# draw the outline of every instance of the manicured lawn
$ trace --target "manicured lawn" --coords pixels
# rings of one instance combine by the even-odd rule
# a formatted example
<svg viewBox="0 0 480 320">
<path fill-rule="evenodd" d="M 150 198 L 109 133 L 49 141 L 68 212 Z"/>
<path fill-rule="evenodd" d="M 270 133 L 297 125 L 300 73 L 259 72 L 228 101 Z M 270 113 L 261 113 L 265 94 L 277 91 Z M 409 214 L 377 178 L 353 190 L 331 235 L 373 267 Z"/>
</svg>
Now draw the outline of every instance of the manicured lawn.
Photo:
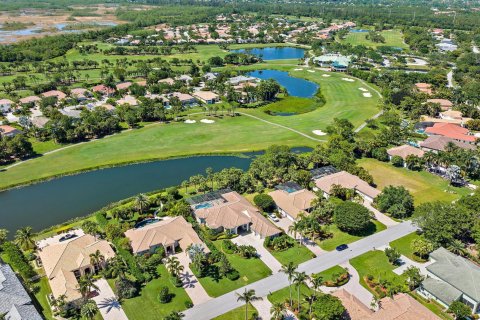
<svg viewBox="0 0 480 320">
<path fill-rule="evenodd" d="M 387 162 L 382 162 L 374 159 L 364 158 L 358 160 L 358 164 L 364 168 L 372 175 L 377 186 L 380 190 L 389 185 L 399 186 L 403 186 L 410 191 L 414 198 L 416 205 L 426 202 L 437 201 L 453 201 L 464 195 L 471 193 L 470 189 L 464 188 L 459 188 L 450 186 L 448 181 L 425 171 L 412 171 L 405 168 L 398 168 Z"/>
<path fill-rule="evenodd" d="M 231 266 L 240 273 L 239 279 L 232 281 L 225 277 L 221 279 L 215 279 L 209 276 L 200 278 L 199 281 L 206 291 L 211 297 L 217 297 L 224 294 L 264 278 L 271 274 L 271 270 L 259 259 L 246 259 L 234 254 L 226 254 Z M 222 242 L 221 240 L 214 242 L 214 245 L 221 250 Z"/>
<path fill-rule="evenodd" d="M 267 297 L 268 299 L 272 304 L 278 302 L 285 302 L 285 301 L 290 299 L 290 290 L 288 286 L 284 288 L 269 294 Z M 303 299 L 303 295 L 307 295 L 311 293 L 312 293 L 312 289 L 310 289 L 307 285 L 304 285 L 300 286 L 300 297 L 301 301 Z M 292 298 L 293 302 L 298 301 L 298 287 L 294 284 L 292 284 L 291 289 L 292 294 Z"/>
<path fill-rule="evenodd" d="M 335 278 L 334 275 L 342 274 L 348 271 L 344 268 L 338 265 L 333 267 L 319 273 L 317 275 L 322 277 L 323 281 L 331 281 L 336 280 L 336 276 Z"/>
<path fill-rule="evenodd" d="M 370 291 L 374 294 L 376 294 L 366 283 L 364 279 L 367 275 L 373 275 L 376 280 L 381 279 L 386 280 L 392 284 L 405 285 L 405 277 L 397 275 L 393 271 L 396 267 L 390 264 L 384 252 L 378 250 L 374 250 L 363 254 L 350 260 L 350 264 L 356 269 L 359 274 L 360 278 L 360 284 Z"/>
<path fill-rule="evenodd" d="M 48 303 L 47 296 L 52 293 L 49 285 L 48 280 L 46 277 L 41 277 L 35 284 L 38 288 L 38 292 L 35 293 L 35 298 L 38 303 L 37 306 L 39 305 L 38 311 L 42 313 L 43 314 L 45 318 L 49 320 L 54 319 L 52 313 L 52 312 Z"/>
<path fill-rule="evenodd" d="M 211 320 L 244 320 L 245 318 L 245 306 L 241 306 Z M 248 310 L 248 319 L 252 319 L 254 314 L 258 314 L 258 313 L 254 306 L 250 304 L 249 303 Z"/>
<path fill-rule="evenodd" d="M 401 254 L 412 260 L 419 262 L 425 262 L 425 260 L 423 260 L 414 254 L 412 249 L 411 248 L 411 244 L 413 240 L 423 238 L 415 232 L 409 234 L 390 243 L 391 248 L 396 248 Z"/>
<path fill-rule="evenodd" d="M 157 270 L 161 276 L 157 279 L 151 281 L 146 286 L 142 288 L 140 295 L 132 299 L 126 299 L 122 301 L 122 306 L 129 320 L 139 320 L 156 319 L 160 320 L 173 311 L 181 311 L 186 309 L 185 304 L 187 301 L 192 302 L 183 288 L 177 288 L 170 282 L 168 273 L 164 265 L 160 265 Z M 166 304 L 161 304 L 158 299 L 158 294 L 162 286 L 167 286 L 169 290 L 174 296 L 171 302 Z M 113 281 L 109 281 L 110 284 L 113 288 Z"/>
<path fill-rule="evenodd" d="M 355 235 L 349 234 L 338 229 L 336 225 L 332 224 L 326 229 L 334 235 L 332 237 L 318 242 L 319 246 L 323 249 L 329 251 L 334 250 L 338 246 L 342 244 L 348 244 L 356 241 L 364 237 L 381 231 L 386 229 L 386 226 L 380 222 L 372 219 L 371 227 L 362 235 Z"/>
<path fill-rule="evenodd" d="M 403 36 L 400 30 L 385 30 L 380 32 L 385 39 L 385 43 L 376 43 L 372 41 L 366 39 L 367 33 L 355 33 L 351 32 L 347 35 L 345 39 L 341 40 L 342 43 L 349 43 L 355 46 L 358 45 L 362 45 L 373 48 L 376 48 L 380 46 L 390 46 L 402 48 L 406 49 L 409 46 L 405 44 L 403 40 Z"/>
<path fill-rule="evenodd" d="M 261 108 L 263 111 L 271 113 L 291 113 L 300 114 L 309 112 L 315 110 L 319 105 L 311 99 L 289 96 L 266 106 Z"/>
<path fill-rule="evenodd" d="M 315 255 L 307 248 L 303 245 L 299 245 L 296 241 L 295 246 L 283 251 L 276 251 L 274 250 L 269 252 L 283 265 L 286 265 L 290 262 L 292 262 L 297 265 L 298 265 L 315 257 Z"/>
</svg>

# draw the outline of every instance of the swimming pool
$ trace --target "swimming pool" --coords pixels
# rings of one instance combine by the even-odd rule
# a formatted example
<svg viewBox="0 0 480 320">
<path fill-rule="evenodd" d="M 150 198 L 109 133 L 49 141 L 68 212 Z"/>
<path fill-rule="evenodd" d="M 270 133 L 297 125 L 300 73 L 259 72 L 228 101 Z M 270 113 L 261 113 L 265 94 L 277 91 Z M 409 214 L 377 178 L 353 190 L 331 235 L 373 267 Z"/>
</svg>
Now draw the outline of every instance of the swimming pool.
<svg viewBox="0 0 480 320">
<path fill-rule="evenodd" d="M 136 224 L 135 227 L 136 229 L 144 227 L 150 224 L 152 224 L 161 221 L 160 219 L 154 219 L 150 218 L 152 219 L 146 219 Z"/>
<path fill-rule="evenodd" d="M 213 206 L 211 203 L 207 202 L 208 203 L 202 203 L 195 206 L 195 209 L 202 209 L 209 208 Z"/>
</svg>

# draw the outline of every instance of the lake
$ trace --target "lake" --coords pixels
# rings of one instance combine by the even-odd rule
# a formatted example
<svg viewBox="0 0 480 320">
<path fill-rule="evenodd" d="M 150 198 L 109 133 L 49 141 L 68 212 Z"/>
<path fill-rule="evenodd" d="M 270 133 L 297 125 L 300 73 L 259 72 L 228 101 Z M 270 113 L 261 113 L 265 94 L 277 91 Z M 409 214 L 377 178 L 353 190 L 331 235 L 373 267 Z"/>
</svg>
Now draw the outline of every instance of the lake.
<svg viewBox="0 0 480 320">
<path fill-rule="evenodd" d="M 246 170 L 255 156 L 262 152 L 244 154 L 246 156 L 199 156 L 142 163 L 93 171 L 63 177 L 32 185 L 0 192 L 0 228 L 4 228 L 10 231 L 9 237 L 12 237 L 15 230 L 25 226 L 32 226 L 37 231 L 65 222 L 73 218 L 85 216 L 111 203 L 142 193 L 177 185 L 191 176 L 200 173 L 204 174 L 206 168 L 210 167 L 215 171 L 219 171 L 225 168 L 235 167 Z M 310 148 L 294 148 L 293 151 L 298 152 L 310 151 Z"/>
<path fill-rule="evenodd" d="M 305 50 L 301 48 L 285 47 L 267 47 L 265 48 L 259 48 L 243 49 L 231 50 L 231 52 L 242 53 L 247 53 L 252 54 L 261 58 L 264 60 L 271 60 L 294 59 L 299 59 L 304 58 Z"/>
<path fill-rule="evenodd" d="M 266 80 L 267 79 L 275 79 L 281 86 L 285 88 L 290 96 L 293 96 L 307 98 L 312 98 L 318 90 L 319 85 L 313 82 L 300 78 L 293 77 L 288 74 L 288 72 L 276 70 L 256 70 L 247 74 L 250 76 L 255 77 Z"/>
</svg>

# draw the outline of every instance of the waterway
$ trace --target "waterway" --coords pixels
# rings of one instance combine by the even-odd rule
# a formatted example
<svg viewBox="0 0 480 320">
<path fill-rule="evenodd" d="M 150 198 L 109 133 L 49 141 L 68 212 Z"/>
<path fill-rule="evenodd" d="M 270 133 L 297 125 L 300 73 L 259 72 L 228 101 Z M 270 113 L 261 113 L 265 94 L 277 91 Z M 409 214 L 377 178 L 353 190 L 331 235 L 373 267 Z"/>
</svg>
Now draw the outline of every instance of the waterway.
<svg viewBox="0 0 480 320">
<path fill-rule="evenodd" d="M 271 70 L 256 70 L 248 73 L 249 76 L 256 77 L 264 80 L 269 79 L 275 79 L 281 86 L 285 88 L 290 96 L 293 96 L 307 98 L 312 98 L 318 90 L 319 85 L 313 82 L 300 78 L 293 77 L 289 75 L 287 71 Z"/>
<path fill-rule="evenodd" d="M 252 54 L 261 58 L 266 61 L 269 60 L 274 60 L 295 59 L 299 59 L 304 58 L 305 50 L 301 48 L 287 47 L 267 47 L 263 48 L 259 48 L 243 49 L 231 50 L 231 52 L 243 53 L 247 53 Z"/>
<path fill-rule="evenodd" d="M 257 152 L 238 156 L 200 156 L 165 160 L 104 169 L 63 177 L 32 185 L 0 192 L 0 227 L 10 231 L 10 236 L 18 229 L 25 226 L 31 226 L 36 232 L 53 225 L 60 224 L 73 218 L 85 216 L 109 204 L 138 194 L 181 184 L 181 182 L 196 174 L 205 173 L 206 168 L 210 167 L 215 171 L 219 171 L 225 168 L 235 167 L 246 170 L 255 156 L 262 153 Z M 309 151 L 309 148 L 294 148 L 295 153 Z"/>
</svg>

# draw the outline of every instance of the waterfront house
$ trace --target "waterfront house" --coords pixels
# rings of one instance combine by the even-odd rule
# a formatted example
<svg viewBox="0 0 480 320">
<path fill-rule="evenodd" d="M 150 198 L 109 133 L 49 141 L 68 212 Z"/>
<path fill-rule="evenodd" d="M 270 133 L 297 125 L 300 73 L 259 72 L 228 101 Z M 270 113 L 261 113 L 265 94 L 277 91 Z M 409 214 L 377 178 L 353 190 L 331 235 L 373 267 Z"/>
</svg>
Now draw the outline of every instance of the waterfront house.
<svg viewBox="0 0 480 320">
<path fill-rule="evenodd" d="M 275 191 L 270 192 L 269 194 L 273 199 L 276 205 L 279 212 L 285 217 L 293 221 L 297 219 L 300 214 L 307 215 L 312 209 L 312 203 L 317 197 L 314 193 L 308 190 L 301 187 L 295 183 L 291 182 L 277 186 Z"/>
<path fill-rule="evenodd" d="M 23 286 L 22 283 L 9 265 L 5 264 L 0 259 L 0 318 L 7 320 L 42 320 L 43 318 L 36 309 L 27 291 Z"/>
<path fill-rule="evenodd" d="M 228 190 L 222 190 L 214 192 L 194 198 L 190 198 L 189 201 L 192 205 L 195 217 L 199 223 L 219 232 L 228 231 L 234 234 L 251 231 L 261 238 L 270 237 L 279 235 L 282 231 L 276 227 L 265 217 L 261 214 L 260 210 L 253 205 L 246 199 L 236 192 Z"/>
<path fill-rule="evenodd" d="M 191 224 L 186 221 L 182 216 L 171 218 L 165 218 L 162 220 L 150 220 L 152 222 L 143 226 L 127 230 L 124 235 L 129 239 L 134 254 L 154 253 L 157 247 L 163 247 L 166 254 L 174 254 L 177 250 L 178 247 L 184 251 L 191 245 L 200 245 L 204 247 L 205 251 L 209 251 L 196 233 Z"/>
<path fill-rule="evenodd" d="M 98 250 L 103 256 L 106 261 L 114 257 L 115 253 L 110 245 L 107 241 L 99 239 L 89 234 L 85 234 L 71 239 L 63 240 L 61 239 L 53 241 L 39 250 L 38 254 L 40 261 L 43 266 L 51 288 L 53 296 L 56 299 L 64 295 L 68 303 L 76 304 L 82 297 L 78 289 L 79 285 L 77 280 L 83 275 L 96 273 L 101 266 L 92 264 L 90 256 Z"/>
<path fill-rule="evenodd" d="M 470 307 L 474 314 L 480 314 L 480 267 L 467 259 L 454 254 L 442 247 L 430 253 L 430 259 L 434 262 L 426 267 L 427 273 L 427 277 L 422 283 L 418 290 L 418 293 L 428 299 L 435 300 L 446 308 L 453 302 L 458 300 Z"/>
<path fill-rule="evenodd" d="M 328 198 L 331 190 L 334 185 L 338 185 L 344 188 L 352 189 L 363 198 L 367 201 L 372 202 L 381 192 L 377 189 L 371 186 L 360 178 L 345 171 L 341 171 L 332 174 L 326 175 L 320 178 L 315 180 L 316 187 L 323 191 L 324 196 Z"/>
</svg>

